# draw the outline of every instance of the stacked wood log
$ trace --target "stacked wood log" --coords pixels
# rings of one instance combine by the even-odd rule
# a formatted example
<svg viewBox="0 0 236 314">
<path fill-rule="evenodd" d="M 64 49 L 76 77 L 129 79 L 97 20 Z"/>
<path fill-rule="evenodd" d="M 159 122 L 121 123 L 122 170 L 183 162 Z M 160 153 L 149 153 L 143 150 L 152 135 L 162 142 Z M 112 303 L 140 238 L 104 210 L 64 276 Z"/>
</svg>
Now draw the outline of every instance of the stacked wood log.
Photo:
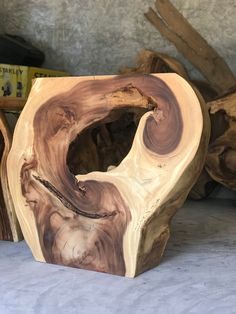
<svg viewBox="0 0 236 314">
<path fill-rule="evenodd" d="M 26 105 L 19 119 L 15 130 L 13 144 L 8 159 L 8 175 L 11 193 L 24 236 L 36 260 L 133 277 L 158 264 L 165 248 L 169 235 L 169 223 L 176 211 L 183 203 L 203 166 L 209 141 L 209 118 L 203 99 L 197 95 L 186 81 L 176 74 L 166 74 L 152 75 L 135 74 L 127 76 L 55 78 L 39 79 L 35 82 Z M 107 131 L 111 127 L 114 138 L 119 137 L 121 124 L 127 131 L 127 126 L 132 124 L 142 112 L 142 117 L 139 122 L 131 147 L 126 157 L 115 167 L 106 155 L 108 151 L 95 150 L 95 142 L 104 141 L 108 148 L 112 141 Z M 99 167 L 99 159 L 103 160 L 103 167 L 109 171 L 95 171 L 83 174 L 73 167 L 73 174 L 67 166 L 69 147 L 75 145 L 79 135 L 85 136 L 81 141 L 93 138 L 94 142 L 89 144 L 94 151 L 94 167 Z M 80 159 L 79 168 L 88 167 L 84 158 Z M 130 112 L 129 116 L 122 116 Z"/>
</svg>

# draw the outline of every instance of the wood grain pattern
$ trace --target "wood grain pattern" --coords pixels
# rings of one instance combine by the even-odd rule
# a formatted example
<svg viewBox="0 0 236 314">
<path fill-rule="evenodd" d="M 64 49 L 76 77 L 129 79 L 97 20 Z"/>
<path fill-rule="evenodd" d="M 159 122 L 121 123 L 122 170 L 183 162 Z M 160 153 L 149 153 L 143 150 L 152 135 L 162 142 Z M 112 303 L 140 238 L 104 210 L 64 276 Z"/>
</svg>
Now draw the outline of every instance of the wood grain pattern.
<svg viewBox="0 0 236 314">
<path fill-rule="evenodd" d="M 184 78 L 201 93 L 205 102 L 210 101 L 216 97 L 217 95 L 216 91 L 205 81 L 195 80 L 191 80 L 182 64 L 175 59 L 164 54 L 146 49 L 139 52 L 136 59 L 136 66 L 132 68 L 125 68 L 121 69 L 120 74 L 143 73 L 176 73 Z M 214 190 L 218 184 L 217 182 L 213 180 L 204 168 L 197 181 L 192 188 L 188 196 L 190 198 L 196 200 L 207 198 Z M 140 114 L 137 118 L 141 118 Z"/>
<path fill-rule="evenodd" d="M 169 236 L 169 222 L 178 207 L 181 206 L 202 168 L 206 152 L 209 135 L 206 112 L 201 107 L 201 102 L 187 82 L 175 74 L 162 74 L 158 75 L 143 75 L 39 79 L 35 82 L 27 103 L 19 119 L 14 136 L 13 144 L 8 160 L 8 172 L 11 191 L 19 220 L 26 240 L 37 260 L 128 276 L 132 277 L 145 270 L 159 263 Z M 120 112 L 136 110 L 141 107 L 146 110 L 139 123 L 131 149 L 119 165 L 106 172 L 93 171 L 86 174 L 71 174 L 67 164 L 67 153 L 71 143 L 82 131 L 96 128 L 99 124 L 118 119 Z"/>
</svg>

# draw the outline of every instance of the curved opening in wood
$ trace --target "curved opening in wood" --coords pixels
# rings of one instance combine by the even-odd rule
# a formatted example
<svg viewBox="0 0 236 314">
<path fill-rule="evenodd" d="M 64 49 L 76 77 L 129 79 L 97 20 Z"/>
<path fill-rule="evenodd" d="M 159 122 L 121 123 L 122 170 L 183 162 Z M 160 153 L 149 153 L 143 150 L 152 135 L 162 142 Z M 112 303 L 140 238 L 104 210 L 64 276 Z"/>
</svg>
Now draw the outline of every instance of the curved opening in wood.
<svg viewBox="0 0 236 314">
<path fill-rule="evenodd" d="M 100 171 L 105 172 L 119 165 L 128 153 L 130 151 L 140 118 L 147 111 L 146 109 L 138 108 L 132 110 L 128 107 L 125 109 L 116 110 L 115 115 L 110 115 L 110 121 L 107 123 L 101 122 L 91 126 L 76 136 L 75 140 L 70 143 L 67 155 L 67 165 L 71 173 L 75 175 L 82 174 L 86 174 L 93 171 Z"/>
</svg>

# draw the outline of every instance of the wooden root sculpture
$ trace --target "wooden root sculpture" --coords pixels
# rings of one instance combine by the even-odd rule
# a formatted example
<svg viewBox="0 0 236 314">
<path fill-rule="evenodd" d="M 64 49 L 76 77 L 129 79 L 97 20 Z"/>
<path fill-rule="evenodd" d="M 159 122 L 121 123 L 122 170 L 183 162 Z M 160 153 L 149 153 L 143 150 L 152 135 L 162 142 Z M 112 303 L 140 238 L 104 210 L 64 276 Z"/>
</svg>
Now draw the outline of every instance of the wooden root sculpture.
<svg viewBox="0 0 236 314">
<path fill-rule="evenodd" d="M 218 182 L 231 189 L 236 190 L 236 121 L 236 92 L 232 92 L 224 97 L 208 103 L 210 110 L 211 115 L 212 127 L 211 141 L 206 161 L 206 168 L 210 175 Z"/>
<path fill-rule="evenodd" d="M 53 78 L 37 79 L 32 89 L 27 103 L 20 117 L 15 130 L 12 148 L 8 158 L 8 172 L 11 191 L 21 226 L 26 240 L 31 249 L 36 260 L 132 277 L 158 264 L 162 255 L 169 236 L 169 224 L 171 218 L 182 204 L 201 170 L 204 162 L 209 138 L 208 116 L 195 93 L 187 82 L 177 74 L 144 75 L 135 74 L 128 76 Z M 67 154 L 70 143 L 84 131 L 117 118 L 122 111 L 134 111 L 142 107 L 145 111 L 140 121 L 129 153 L 118 166 L 106 172 L 95 171 L 91 173 L 72 175 L 67 164 Z"/>
<path fill-rule="evenodd" d="M 183 65 L 174 58 L 162 53 L 157 52 L 150 50 L 144 49 L 139 52 L 136 58 L 136 67 L 132 68 L 126 67 L 120 70 L 120 74 L 137 73 L 147 74 L 152 73 L 176 73 L 188 80 L 189 80 L 188 74 L 187 73 Z"/>
</svg>

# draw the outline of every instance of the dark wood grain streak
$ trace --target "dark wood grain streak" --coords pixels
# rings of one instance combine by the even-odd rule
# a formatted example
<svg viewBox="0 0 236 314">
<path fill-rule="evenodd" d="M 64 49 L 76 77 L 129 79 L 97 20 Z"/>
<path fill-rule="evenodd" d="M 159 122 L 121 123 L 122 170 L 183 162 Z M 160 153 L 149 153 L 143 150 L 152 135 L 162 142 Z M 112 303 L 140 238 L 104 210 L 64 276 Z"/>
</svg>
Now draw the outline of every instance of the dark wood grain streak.
<svg viewBox="0 0 236 314">
<path fill-rule="evenodd" d="M 81 210 L 73 205 L 72 202 L 65 198 L 49 181 L 43 179 L 38 176 L 33 175 L 33 177 L 49 190 L 52 194 L 56 196 L 65 207 L 71 210 L 77 214 L 88 218 L 95 219 L 104 218 L 108 217 L 113 216 L 117 213 L 114 211 L 110 213 L 99 213 L 101 214 L 95 213 L 88 213 Z M 86 191 L 85 189 L 83 195 L 85 195 Z M 94 181 L 95 183 L 97 182 L 95 181 Z"/>
</svg>

